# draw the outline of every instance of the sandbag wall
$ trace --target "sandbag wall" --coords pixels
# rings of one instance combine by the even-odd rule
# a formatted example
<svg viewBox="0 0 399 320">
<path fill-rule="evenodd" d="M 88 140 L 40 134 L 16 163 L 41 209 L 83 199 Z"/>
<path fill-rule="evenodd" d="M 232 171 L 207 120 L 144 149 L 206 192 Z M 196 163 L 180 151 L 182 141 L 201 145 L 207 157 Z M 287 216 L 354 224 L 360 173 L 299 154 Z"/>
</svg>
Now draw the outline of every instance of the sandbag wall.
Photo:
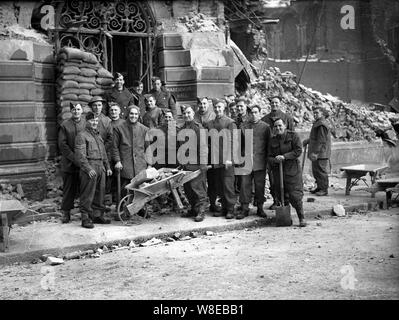
<svg viewBox="0 0 399 320">
<path fill-rule="evenodd" d="M 103 96 L 106 91 L 112 88 L 113 85 L 112 74 L 101 65 L 94 54 L 70 47 L 63 47 L 59 52 L 57 58 L 57 69 L 58 75 L 56 83 L 57 97 L 57 110 L 59 123 L 71 117 L 70 107 L 70 103 L 76 104 L 80 103 L 83 107 L 84 114 L 90 110 L 88 103 L 93 96 Z"/>
</svg>

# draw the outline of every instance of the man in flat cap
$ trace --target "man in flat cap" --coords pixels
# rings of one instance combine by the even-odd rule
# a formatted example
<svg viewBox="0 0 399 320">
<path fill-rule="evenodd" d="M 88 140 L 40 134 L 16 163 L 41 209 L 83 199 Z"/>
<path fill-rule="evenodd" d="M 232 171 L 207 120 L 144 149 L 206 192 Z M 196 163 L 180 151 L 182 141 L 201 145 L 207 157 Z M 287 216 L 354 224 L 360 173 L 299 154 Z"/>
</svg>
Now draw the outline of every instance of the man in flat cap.
<svg viewBox="0 0 399 320">
<path fill-rule="evenodd" d="M 78 193 L 79 189 L 79 164 L 76 158 L 75 151 L 75 139 L 77 134 L 82 131 L 85 130 L 86 122 L 82 115 L 83 110 L 80 104 L 75 105 L 71 103 L 70 106 L 70 110 L 72 114 L 71 118 L 63 121 L 59 129 L 58 144 L 61 155 L 61 168 L 63 175 L 63 197 L 61 207 L 63 216 L 62 219 L 62 223 L 66 223 L 70 222 L 70 210 L 74 208 L 74 200 Z"/>
<path fill-rule="evenodd" d="M 112 175 L 105 148 L 103 141 L 99 133 L 98 129 L 99 117 L 91 111 L 86 114 L 86 129 L 77 135 L 75 143 L 75 149 L 76 157 L 80 167 L 80 208 L 82 220 L 82 227 L 87 228 L 94 228 L 93 223 L 105 224 L 109 224 L 110 220 L 104 217 L 105 209 L 104 203 L 105 183 L 105 178 Z"/>
</svg>

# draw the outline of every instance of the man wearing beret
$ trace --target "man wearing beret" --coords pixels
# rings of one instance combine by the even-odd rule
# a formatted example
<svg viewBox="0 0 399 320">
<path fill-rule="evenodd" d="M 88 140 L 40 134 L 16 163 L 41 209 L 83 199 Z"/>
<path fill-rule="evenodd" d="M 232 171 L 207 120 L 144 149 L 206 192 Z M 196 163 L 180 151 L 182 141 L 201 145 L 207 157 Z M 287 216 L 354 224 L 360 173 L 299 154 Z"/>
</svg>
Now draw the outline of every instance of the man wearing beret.
<svg viewBox="0 0 399 320">
<path fill-rule="evenodd" d="M 104 217 L 105 208 L 104 204 L 105 182 L 105 178 L 112 175 L 105 148 L 103 141 L 99 133 L 98 128 L 99 119 L 92 111 L 86 114 L 86 129 L 77 135 L 75 143 L 75 151 L 77 160 L 80 166 L 80 207 L 82 222 L 82 226 L 86 228 L 94 228 L 93 223 L 106 224 L 110 223 L 110 220 Z"/>
<path fill-rule="evenodd" d="M 313 111 L 315 120 L 311 129 L 310 136 L 309 138 L 303 141 L 303 146 L 309 144 L 308 157 L 312 163 L 312 172 L 315 179 L 317 188 L 309 192 L 318 196 L 324 196 L 328 195 L 329 180 L 328 175 L 328 169 L 329 159 L 331 155 L 331 134 L 329 126 L 325 119 L 327 112 L 320 106 L 316 106 Z"/>
<path fill-rule="evenodd" d="M 72 117 L 62 122 L 59 131 L 58 140 L 58 144 L 61 155 L 61 168 L 63 175 L 63 196 L 61 208 L 63 214 L 62 223 L 66 223 L 70 222 L 70 210 L 74 208 L 74 200 L 78 193 L 79 189 L 79 164 L 76 158 L 75 151 L 75 139 L 78 133 L 85 130 L 86 122 L 82 115 L 83 110 L 80 104 L 73 105 L 71 102 L 70 106 L 70 110 L 72 114 Z"/>
</svg>

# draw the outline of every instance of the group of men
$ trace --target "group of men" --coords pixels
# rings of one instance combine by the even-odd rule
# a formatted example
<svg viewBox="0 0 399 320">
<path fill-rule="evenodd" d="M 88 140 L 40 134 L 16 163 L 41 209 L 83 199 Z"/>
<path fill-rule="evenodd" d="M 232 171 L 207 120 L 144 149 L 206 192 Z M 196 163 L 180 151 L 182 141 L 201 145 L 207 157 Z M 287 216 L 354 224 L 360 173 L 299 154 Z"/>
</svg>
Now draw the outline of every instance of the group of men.
<svg viewBox="0 0 399 320">
<path fill-rule="evenodd" d="M 327 165 L 331 150 L 331 139 L 323 108 L 316 107 L 314 111 L 315 121 L 309 138 L 302 143 L 295 132 L 292 118 L 280 110 L 280 97 L 270 97 L 271 112 L 264 116 L 259 105 L 252 105 L 243 97 L 236 99 L 232 94 L 221 99 L 198 98 L 198 108 L 188 105 L 181 108 L 184 123 L 178 127 L 176 123 L 176 100 L 163 88 L 159 78 L 153 79 L 153 88 L 147 97 L 143 95 L 142 83 L 136 81 L 133 90 L 125 89 L 123 75 L 115 74 L 115 87 L 104 97 L 94 97 L 89 104 L 92 110 L 83 118 L 81 105 L 71 105 L 72 117 L 62 123 L 59 136 L 59 144 L 62 156 L 62 165 L 64 186 L 62 207 L 64 224 L 70 221 L 70 212 L 79 189 L 82 227 L 93 228 L 95 223 L 111 223 L 105 216 L 104 198 L 106 193 L 115 193 L 115 170 L 119 170 L 122 190 L 137 174 L 149 167 L 181 167 L 186 171 L 200 171 L 196 178 L 184 184 L 184 192 L 191 207 L 184 216 L 193 217 L 196 222 L 203 221 L 208 211 L 215 216 L 223 216 L 227 219 L 244 219 L 248 214 L 254 188 L 254 203 L 257 208 L 257 215 L 267 217 L 264 210 L 266 173 L 269 173 L 270 189 L 273 199 L 271 210 L 282 204 L 278 171 L 278 165 L 283 162 L 286 199 L 296 209 L 301 226 L 305 226 L 302 201 L 303 193 L 302 173 L 298 158 L 302 151 L 302 145 L 309 145 L 309 157 L 317 186 L 312 192 L 319 196 L 328 195 L 328 180 Z M 149 137 L 154 129 L 161 130 L 165 135 L 165 146 L 166 154 L 162 163 L 157 162 L 146 152 L 151 143 Z M 176 144 L 176 136 L 189 131 L 195 142 L 194 155 L 188 162 L 179 152 L 190 153 L 189 143 L 194 143 L 187 134 L 178 140 L 175 148 L 170 148 L 171 143 Z M 230 134 L 216 134 L 216 140 L 210 137 L 210 132 Z M 108 118 L 104 113 L 104 106 L 108 107 Z M 234 208 L 238 199 L 240 204 L 239 209 Z M 241 141 L 237 150 L 236 138 Z M 236 160 L 244 156 L 244 163 Z M 176 152 L 172 158 L 167 155 L 172 152 Z"/>
</svg>

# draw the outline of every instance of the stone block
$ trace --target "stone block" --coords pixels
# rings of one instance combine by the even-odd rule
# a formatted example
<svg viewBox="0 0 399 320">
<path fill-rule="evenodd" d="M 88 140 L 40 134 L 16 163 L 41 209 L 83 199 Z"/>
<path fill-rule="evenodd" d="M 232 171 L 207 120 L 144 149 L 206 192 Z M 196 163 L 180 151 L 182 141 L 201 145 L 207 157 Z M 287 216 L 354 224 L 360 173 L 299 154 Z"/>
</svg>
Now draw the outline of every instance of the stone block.
<svg viewBox="0 0 399 320">
<path fill-rule="evenodd" d="M 34 78 L 36 81 L 47 82 L 54 82 L 55 80 L 55 69 L 54 65 L 50 64 L 34 63 Z"/>
<path fill-rule="evenodd" d="M 55 63 L 54 54 L 54 49 L 53 45 L 37 43 L 33 43 L 33 59 L 35 62 L 46 63 L 52 64 Z"/>
<path fill-rule="evenodd" d="M 172 34 L 164 33 L 163 35 L 157 38 L 157 46 L 159 49 L 172 50 L 183 49 L 182 42 L 182 38 L 180 34 Z"/>
<path fill-rule="evenodd" d="M 208 68 L 204 67 L 206 68 L 199 68 L 197 71 L 199 81 L 200 80 L 213 80 L 217 81 L 224 80 L 224 82 L 230 82 L 234 83 L 234 73 L 233 75 L 234 69 L 231 67 L 218 67 Z"/>
<path fill-rule="evenodd" d="M 35 83 L 36 91 L 36 95 L 35 99 L 36 101 L 47 102 L 54 102 L 55 100 L 55 90 L 56 92 L 55 85 L 52 83 Z"/>
<path fill-rule="evenodd" d="M 160 68 L 165 67 L 173 67 L 186 66 L 190 66 L 191 62 L 191 58 L 190 51 L 188 50 L 169 50 L 167 51 L 163 50 L 165 51 L 161 51 L 158 53 L 159 61 L 159 66 Z"/>
<path fill-rule="evenodd" d="M 50 124 L 43 122 L 19 122 L 18 124 L 12 123 L 0 123 L 0 130 L 3 134 L 0 137 L 0 143 L 29 143 L 43 141 L 41 142 L 47 141 L 49 137 L 54 137 L 52 138 L 56 140 L 57 132 L 55 124 Z"/>
<path fill-rule="evenodd" d="M 195 81 L 197 78 L 197 73 L 195 69 L 191 67 L 172 68 L 168 67 L 169 68 L 164 68 L 160 70 L 161 74 L 161 78 L 164 79 L 167 83 L 172 82 L 180 82 Z"/>
<path fill-rule="evenodd" d="M 24 61 L 0 61 L 0 81 L 9 80 L 33 80 L 33 72 L 34 68 L 32 62 Z"/>
<path fill-rule="evenodd" d="M 3 101 L 30 101 L 28 100 L 34 101 L 36 96 L 36 91 L 35 84 L 31 81 L 0 81 L 0 91 L 1 95 L 0 100 Z"/>
<path fill-rule="evenodd" d="M 1 46 L 0 55 L 0 61 L 10 60 L 11 57 L 14 52 L 19 49 L 23 50 L 27 55 L 27 60 L 29 61 L 33 61 L 33 41 L 29 40 L 8 39 L 6 40 L 0 40 L 0 48 Z"/>
<path fill-rule="evenodd" d="M 192 84 L 169 84 L 167 85 L 167 89 L 175 96 L 178 101 L 193 100 L 197 97 L 197 87 L 195 83 L 190 83 Z"/>
</svg>

